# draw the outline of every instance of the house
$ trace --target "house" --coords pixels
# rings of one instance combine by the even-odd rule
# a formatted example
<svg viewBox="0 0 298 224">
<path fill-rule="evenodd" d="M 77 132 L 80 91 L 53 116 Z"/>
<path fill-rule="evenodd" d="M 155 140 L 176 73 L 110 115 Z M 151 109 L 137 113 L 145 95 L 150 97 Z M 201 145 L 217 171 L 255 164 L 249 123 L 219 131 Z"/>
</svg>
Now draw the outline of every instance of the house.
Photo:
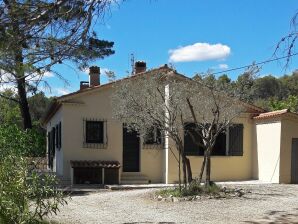
<svg viewBox="0 0 298 224">
<path fill-rule="evenodd" d="M 89 82 L 80 82 L 80 90 L 57 98 L 52 103 L 44 118 L 43 123 L 47 131 L 48 166 L 67 184 L 99 184 L 104 183 L 108 184 L 159 183 L 175 183 L 178 179 L 178 168 L 175 156 L 170 150 L 172 142 L 169 138 L 163 143 L 158 140 L 158 131 L 153 131 L 151 140 L 139 139 L 137 132 L 129 132 L 122 123 L 112 117 L 111 96 L 118 81 L 105 84 L 100 84 L 100 67 L 90 67 Z M 212 156 L 212 180 L 219 181 L 232 181 L 256 179 L 267 182 L 276 183 L 298 183 L 298 114 L 284 110 L 269 112 L 250 104 L 245 104 L 246 111 L 233 122 L 236 124 L 218 138 L 217 146 L 220 150 L 216 151 Z M 192 165 L 193 176 L 198 176 L 203 158 L 201 153 L 194 149 L 192 139 L 185 135 L 184 140 L 185 149 Z M 182 77 L 179 73 L 165 65 L 156 69 L 146 70 L 146 62 L 135 62 L 135 74 L 125 79 L 134 79 L 144 75 L 153 75 L 164 72 L 171 72 L 175 75 Z"/>
</svg>

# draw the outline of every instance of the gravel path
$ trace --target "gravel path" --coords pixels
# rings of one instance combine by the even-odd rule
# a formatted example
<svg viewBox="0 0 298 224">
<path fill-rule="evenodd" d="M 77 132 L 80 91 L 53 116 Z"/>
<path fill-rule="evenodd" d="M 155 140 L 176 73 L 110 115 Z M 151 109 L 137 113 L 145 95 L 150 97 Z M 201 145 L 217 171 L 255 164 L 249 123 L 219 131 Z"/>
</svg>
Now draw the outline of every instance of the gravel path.
<svg viewBox="0 0 298 224">
<path fill-rule="evenodd" d="M 78 196 L 73 196 L 67 205 L 62 208 L 60 213 L 52 219 L 62 223 L 147 223 L 298 223 L 298 185 L 272 185 L 250 185 L 236 186 L 252 192 L 245 194 L 242 198 L 226 199 L 207 199 L 199 201 L 187 202 L 159 202 L 152 199 L 152 195 L 155 190 L 151 189 L 120 191 L 103 191 L 86 195 Z"/>
</svg>

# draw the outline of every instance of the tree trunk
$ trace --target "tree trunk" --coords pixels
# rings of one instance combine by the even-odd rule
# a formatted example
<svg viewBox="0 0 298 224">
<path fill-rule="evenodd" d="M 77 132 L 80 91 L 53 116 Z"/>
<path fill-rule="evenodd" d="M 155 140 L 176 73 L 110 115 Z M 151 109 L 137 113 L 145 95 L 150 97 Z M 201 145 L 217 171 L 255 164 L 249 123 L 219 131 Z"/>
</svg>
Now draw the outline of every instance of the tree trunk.
<svg viewBox="0 0 298 224">
<path fill-rule="evenodd" d="M 199 184 L 201 184 L 203 176 L 204 170 L 205 170 L 206 160 L 206 149 L 204 152 L 204 156 L 201 168 L 199 178 Z"/>
<path fill-rule="evenodd" d="M 210 154 L 211 154 L 209 149 L 207 150 L 206 161 L 206 177 L 205 186 L 208 187 L 210 186 L 210 181 L 211 167 L 211 163 Z"/>
<path fill-rule="evenodd" d="M 193 179 L 192 177 L 192 173 L 190 161 L 187 157 L 185 157 L 186 161 L 187 175 L 187 179 L 188 183 L 191 183 Z"/>
<path fill-rule="evenodd" d="M 19 105 L 23 121 L 23 127 L 26 131 L 26 129 L 31 129 L 32 127 L 31 115 L 30 114 L 28 102 L 27 98 L 26 87 L 25 78 L 23 77 L 19 79 L 17 79 L 17 86 L 19 98 Z"/>
<path fill-rule="evenodd" d="M 179 149 L 179 157 L 178 164 L 178 168 L 179 178 L 178 176 L 179 180 L 179 192 L 181 192 L 181 152 Z"/>
<path fill-rule="evenodd" d="M 187 177 L 186 162 L 186 158 L 183 154 L 182 152 L 182 159 L 183 173 L 183 178 L 184 188 L 188 187 L 187 186 Z"/>
</svg>

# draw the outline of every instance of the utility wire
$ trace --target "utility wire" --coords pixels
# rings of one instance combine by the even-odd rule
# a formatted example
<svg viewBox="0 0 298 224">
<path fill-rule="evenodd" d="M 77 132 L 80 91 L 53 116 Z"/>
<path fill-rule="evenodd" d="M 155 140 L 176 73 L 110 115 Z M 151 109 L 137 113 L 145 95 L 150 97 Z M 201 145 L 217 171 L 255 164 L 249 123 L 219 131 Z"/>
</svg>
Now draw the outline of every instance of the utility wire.
<svg viewBox="0 0 298 224">
<path fill-rule="evenodd" d="M 219 74 L 232 71 L 238 70 L 250 67 L 252 65 L 259 65 L 264 64 L 275 61 L 282 59 L 288 58 L 291 57 L 298 55 L 298 53 L 294 53 L 286 56 L 276 58 L 263 61 L 256 63 L 255 63 L 248 65 L 234 68 L 222 71 L 212 73 L 213 75 L 218 74 Z"/>
</svg>

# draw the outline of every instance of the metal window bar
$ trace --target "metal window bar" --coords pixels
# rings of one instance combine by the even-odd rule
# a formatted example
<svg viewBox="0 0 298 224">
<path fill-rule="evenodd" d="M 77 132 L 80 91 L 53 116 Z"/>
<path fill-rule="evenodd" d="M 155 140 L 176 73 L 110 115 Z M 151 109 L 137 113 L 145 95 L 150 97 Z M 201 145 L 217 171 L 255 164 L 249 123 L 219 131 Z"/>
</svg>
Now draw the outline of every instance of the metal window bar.
<svg viewBox="0 0 298 224">
<path fill-rule="evenodd" d="M 108 140 L 107 125 L 107 121 L 106 119 L 96 118 L 83 118 L 83 148 L 89 148 L 102 149 L 106 149 L 108 144 Z M 89 121 L 98 121 L 103 122 L 103 143 L 90 143 L 86 142 L 86 122 Z"/>
</svg>

